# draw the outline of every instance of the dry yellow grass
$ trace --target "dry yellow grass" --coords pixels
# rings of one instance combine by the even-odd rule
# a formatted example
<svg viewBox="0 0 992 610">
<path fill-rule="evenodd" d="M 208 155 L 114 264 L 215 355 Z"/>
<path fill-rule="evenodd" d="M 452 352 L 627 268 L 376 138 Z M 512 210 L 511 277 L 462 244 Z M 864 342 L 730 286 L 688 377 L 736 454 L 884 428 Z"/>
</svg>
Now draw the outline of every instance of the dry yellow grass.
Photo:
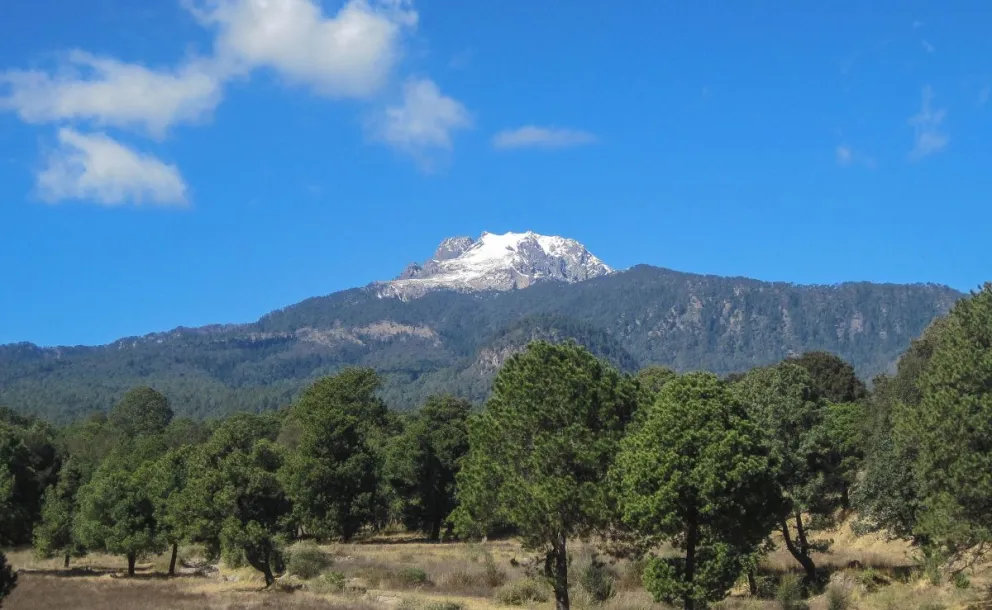
<svg viewBox="0 0 992 610">
<path fill-rule="evenodd" d="M 281 608 L 306 610 L 319 608 L 373 610 L 441 610 L 441 603 L 464 610 L 485 610 L 503 608 L 496 600 L 500 582 L 511 583 L 534 575 L 533 557 L 512 540 L 491 541 L 483 544 L 457 543 L 430 544 L 409 536 L 390 535 L 354 544 L 328 544 L 320 547 L 333 558 L 332 570 L 344 574 L 347 584 L 345 591 L 333 592 L 313 586 L 290 593 L 280 589 L 264 591 L 261 575 L 249 568 L 216 570 L 200 576 L 189 573 L 170 579 L 163 576 L 166 560 L 156 556 L 138 564 L 138 578 L 124 578 L 125 563 L 122 558 L 96 554 L 74 561 L 71 570 L 63 571 L 60 560 L 37 560 L 29 550 L 8 551 L 8 559 L 21 572 L 20 585 L 3 608 L 12 610 L 59 608 L 97 609 L 160 608 L 223 610 Z M 835 541 L 830 553 L 816 557 L 819 564 L 835 569 L 834 580 L 850 589 L 852 610 L 964 609 L 982 597 L 980 586 L 959 590 L 950 585 L 935 587 L 909 574 L 913 564 L 910 546 L 878 536 L 856 537 L 846 524 L 826 535 Z M 597 604 L 577 586 L 573 594 L 573 606 L 579 610 L 656 610 L 660 608 L 643 589 L 630 563 L 620 562 L 613 567 L 620 575 L 617 595 L 603 604 Z M 753 610 L 777 608 L 775 601 L 748 599 L 742 588 L 719 606 L 728 609 Z M 794 571 L 799 567 L 783 548 L 768 557 L 763 569 L 772 572 Z M 870 592 L 860 582 L 863 569 L 846 567 L 854 560 L 887 576 L 883 585 Z M 580 565 L 592 549 L 575 542 L 572 553 Z M 810 610 L 824 610 L 828 606 L 824 595 L 810 600 Z M 530 610 L 550 610 L 555 606 L 550 597 L 547 602 L 527 604 Z M 987 570 L 972 576 L 972 582 L 983 587 L 988 581 Z M 403 575 L 421 569 L 427 578 L 423 583 Z M 280 584 L 299 584 L 298 580 L 289 577 Z M 575 580 L 579 566 L 571 570 Z"/>
</svg>

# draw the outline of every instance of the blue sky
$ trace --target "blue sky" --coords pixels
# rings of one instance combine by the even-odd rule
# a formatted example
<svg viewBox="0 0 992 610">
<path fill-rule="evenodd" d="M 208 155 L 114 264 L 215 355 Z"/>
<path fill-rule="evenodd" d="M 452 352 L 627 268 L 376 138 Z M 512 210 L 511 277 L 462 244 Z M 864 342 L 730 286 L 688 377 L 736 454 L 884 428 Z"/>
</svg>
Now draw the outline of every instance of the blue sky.
<svg viewBox="0 0 992 610">
<path fill-rule="evenodd" d="M 32 341 L 43 345 L 93 343 L 185 325 L 249 321 L 279 306 L 396 275 L 410 260 L 423 260 L 444 236 L 528 230 L 577 238 L 615 268 L 646 263 L 688 271 L 810 283 L 856 280 L 945 283 L 966 291 L 991 278 L 988 244 L 992 218 L 992 6 L 987 2 L 694 2 L 559 0 L 362 0 L 318 2 L 314 0 L 38 0 L 4 3 L 0 20 L 0 342 Z"/>
</svg>

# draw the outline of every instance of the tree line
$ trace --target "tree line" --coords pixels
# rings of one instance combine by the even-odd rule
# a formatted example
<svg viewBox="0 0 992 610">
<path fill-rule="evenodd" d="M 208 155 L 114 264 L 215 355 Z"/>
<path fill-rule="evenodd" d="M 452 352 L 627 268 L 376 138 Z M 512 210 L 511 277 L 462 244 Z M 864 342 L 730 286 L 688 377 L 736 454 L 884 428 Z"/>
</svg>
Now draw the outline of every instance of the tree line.
<svg viewBox="0 0 992 610">
<path fill-rule="evenodd" d="M 643 583 L 656 599 L 694 609 L 723 598 L 739 579 L 755 585 L 755 570 L 776 533 L 804 571 L 807 588 L 823 580 L 813 555 L 829 544 L 815 534 L 849 509 L 857 511 L 859 531 L 880 530 L 913 540 L 926 560 L 951 575 L 970 568 L 992 541 L 992 283 L 958 304 L 910 347 L 893 375 L 876 377 L 869 392 L 848 363 L 828 353 L 814 352 L 724 378 L 705 372 L 676 373 L 658 366 L 627 375 L 573 343 L 534 342 L 504 362 L 481 409 L 452 396 L 433 396 L 413 415 L 391 412 L 378 394 L 381 380 L 372 369 L 352 368 L 314 382 L 290 408 L 261 414 L 243 413 L 206 423 L 175 417 L 166 397 L 150 388 L 135 388 L 109 411 L 59 429 L 5 409 L 0 413 L 0 545 L 33 544 L 39 555 L 65 561 L 95 550 L 126 557 L 131 575 L 140 556 L 171 551 L 170 574 L 175 572 L 179 544 L 202 543 L 215 558 L 253 565 L 270 585 L 283 568 L 282 548 L 299 538 L 348 540 L 398 521 L 434 540 L 512 533 L 540 557 L 559 610 L 569 610 L 569 544 L 577 539 L 592 539 L 605 552 L 646 557 Z M 0 558 L 0 597 L 13 586 L 16 576 Z M 678 551 L 675 556 L 652 554 L 663 541 Z"/>
</svg>

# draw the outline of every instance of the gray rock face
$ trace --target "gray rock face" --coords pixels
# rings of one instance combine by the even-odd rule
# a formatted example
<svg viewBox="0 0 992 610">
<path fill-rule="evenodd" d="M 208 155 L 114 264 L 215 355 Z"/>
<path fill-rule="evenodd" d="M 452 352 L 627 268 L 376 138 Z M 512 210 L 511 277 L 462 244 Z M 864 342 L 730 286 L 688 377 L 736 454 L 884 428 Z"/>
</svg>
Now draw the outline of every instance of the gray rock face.
<svg viewBox="0 0 992 610">
<path fill-rule="evenodd" d="M 466 237 L 446 238 L 438 247 L 433 257 L 422 265 L 412 264 L 393 281 L 378 284 L 380 297 L 417 298 L 434 290 L 479 291 L 502 291 L 527 287 L 538 281 L 556 281 L 573 283 L 612 273 L 612 269 L 592 254 L 580 242 L 556 236 L 544 236 L 532 232 L 497 235 L 485 232 L 476 240 Z"/>
</svg>

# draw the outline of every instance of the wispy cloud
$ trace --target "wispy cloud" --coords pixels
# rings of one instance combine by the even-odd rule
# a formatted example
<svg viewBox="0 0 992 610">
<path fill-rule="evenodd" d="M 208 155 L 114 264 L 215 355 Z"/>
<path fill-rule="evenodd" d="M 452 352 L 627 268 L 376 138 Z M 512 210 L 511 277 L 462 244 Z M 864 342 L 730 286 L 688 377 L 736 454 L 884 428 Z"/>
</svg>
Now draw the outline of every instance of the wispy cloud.
<svg viewBox="0 0 992 610">
<path fill-rule="evenodd" d="M 470 128 L 473 122 L 470 113 L 460 102 L 443 94 L 435 82 L 427 78 L 409 79 L 405 84 L 401 102 L 386 108 L 371 120 L 370 125 L 374 138 L 414 157 L 427 170 L 433 166 L 432 152 L 450 150 L 453 145 L 453 133 Z"/>
<path fill-rule="evenodd" d="M 926 40 L 922 40 L 921 42 L 922 46 L 927 53 L 934 53 L 936 50 L 934 46 Z"/>
<path fill-rule="evenodd" d="M 978 97 L 978 105 L 983 106 L 988 103 L 992 94 L 992 85 L 985 85 L 980 91 Z"/>
<path fill-rule="evenodd" d="M 916 30 L 918 29 L 924 25 L 922 21 L 918 20 L 914 20 L 912 23 L 912 29 Z"/>
<path fill-rule="evenodd" d="M 77 121 L 92 121 L 99 125 L 143 130 L 156 137 L 162 136 L 175 123 L 201 120 L 217 106 L 222 96 L 222 81 L 209 62 L 199 60 L 189 62 L 175 69 L 158 70 L 76 50 L 68 53 L 57 72 L 9 70 L 0 74 L 0 109 L 15 111 L 23 121 L 30 123 Z"/>
<path fill-rule="evenodd" d="M 933 89 L 928 85 L 923 88 L 921 108 L 919 113 L 910 118 L 909 123 L 914 128 L 914 146 L 910 153 L 911 159 L 921 159 L 930 155 L 940 152 L 946 148 L 949 142 L 949 136 L 942 130 L 941 126 L 946 116 L 946 110 L 933 108 Z"/>
<path fill-rule="evenodd" d="M 513 129 L 501 131 L 494 136 L 492 142 L 493 146 L 498 149 L 539 148 L 565 148 L 586 145 L 596 143 L 599 139 L 591 132 L 573 129 L 541 127 L 528 125 Z"/>
<path fill-rule="evenodd" d="M 841 145 L 836 148 L 836 154 L 837 162 L 842 165 L 849 165 L 853 160 L 853 152 L 851 148 L 847 146 Z"/>
<path fill-rule="evenodd" d="M 58 133 L 59 146 L 48 156 L 46 165 L 36 176 L 38 194 L 46 202 L 54 203 L 66 200 L 82 200 L 109 206 L 136 205 L 185 206 L 188 202 L 186 185 L 177 168 L 150 155 L 137 152 L 102 133 L 86 134 L 64 127 Z"/>
<path fill-rule="evenodd" d="M 846 144 L 836 146 L 835 153 L 836 162 L 842 166 L 850 166 L 855 165 L 871 169 L 875 168 L 876 164 L 873 158 L 857 150 Z"/>
</svg>

